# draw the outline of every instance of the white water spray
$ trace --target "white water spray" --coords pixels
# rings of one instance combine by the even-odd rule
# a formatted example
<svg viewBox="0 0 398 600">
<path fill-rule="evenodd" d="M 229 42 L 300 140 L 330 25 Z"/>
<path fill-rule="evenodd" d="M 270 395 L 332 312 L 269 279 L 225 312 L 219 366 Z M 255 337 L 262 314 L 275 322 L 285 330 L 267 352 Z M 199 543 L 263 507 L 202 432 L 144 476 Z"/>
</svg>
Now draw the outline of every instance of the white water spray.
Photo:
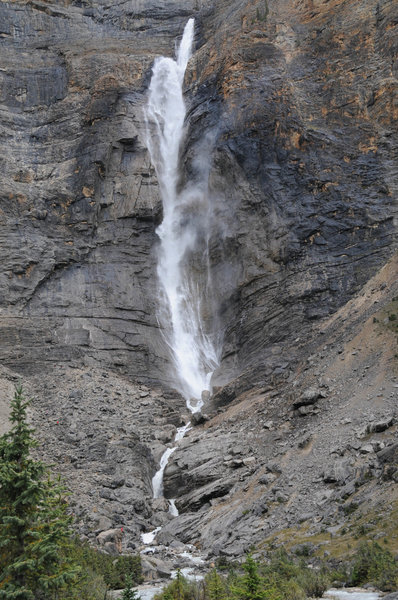
<svg viewBox="0 0 398 600">
<path fill-rule="evenodd" d="M 185 190 L 178 191 L 179 173 L 179 154 L 183 137 L 186 111 L 182 90 L 185 70 L 190 57 L 194 31 L 194 19 L 188 19 L 175 61 L 167 56 L 155 59 L 146 110 L 147 132 L 147 143 L 158 178 L 163 204 L 163 220 L 157 231 L 160 241 L 160 251 L 157 271 L 160 283 L 159 321 L 172 356 L 179 390 L 186 398 L 188 408 L 193 412 L 198 412 L 203 404 L 201 398 L 203 390 L 210 390 L 211 376 L 219 361 L 213 338 L 205 323 L 205 316 L 208 312 L 210 281 L 208 260 L 209 200 L 202 186 L 187 186 Z"/>
</svg>

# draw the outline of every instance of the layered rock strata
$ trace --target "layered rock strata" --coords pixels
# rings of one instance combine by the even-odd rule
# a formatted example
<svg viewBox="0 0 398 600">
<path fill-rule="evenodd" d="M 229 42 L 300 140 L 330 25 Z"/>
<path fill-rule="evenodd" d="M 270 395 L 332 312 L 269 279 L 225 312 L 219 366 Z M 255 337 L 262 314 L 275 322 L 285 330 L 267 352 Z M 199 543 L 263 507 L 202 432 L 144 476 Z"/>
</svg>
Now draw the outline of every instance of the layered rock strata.
<svg viewBox="0 0 398 600">
<path fill-rule="evenodd" d="M 1 204 L 3 261 L 1 265 L 2 313 L 2 361 L 21 370 L 32 370 L 63 360 L 105 365 L 142 380 L 172 384 L 156 319 L 156 225 L 162 217 L 157 185 L 144 143 L 142 111 L 154 56 L 171 54 L 188 16 L 196 16 L 196 50 L 189 66 L 186 97 L 189 105 L 189 127 L 184 153 L 186 180 L 201 176 L 197 156 L 206 155 L 210 169 L 210 189 L 214 210 L 211 237 L 211 268 L 219 305 L 219 330 L 225 332 L 223 362 L 217 380 L 222 383 L 246 370 L 250 378 L 265 379 L 288 362 L 286 347 L 315 321 L 332 313 L 391 255 L 396 243 L 396 52 L 396 3 L 371 0 L 354 6 L 344 1 L 312 2 L 174 2 L 126 3 L 116 6 L 106 0 L 86 3 L 29 1 L 1 2 L 2 88 L 2 135 Z"/>
</svg>

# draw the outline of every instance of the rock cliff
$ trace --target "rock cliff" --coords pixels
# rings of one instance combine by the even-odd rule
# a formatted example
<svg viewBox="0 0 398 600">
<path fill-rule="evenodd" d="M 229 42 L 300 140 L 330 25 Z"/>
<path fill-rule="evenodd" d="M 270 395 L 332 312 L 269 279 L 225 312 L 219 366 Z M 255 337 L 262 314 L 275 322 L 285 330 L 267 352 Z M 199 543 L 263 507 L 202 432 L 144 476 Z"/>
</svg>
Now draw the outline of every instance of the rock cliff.
<svg viewBox="0 0 398 600">
<path fill-rule="evenodd" d="M 343 0 L 168 0 L 127 0 L 118 4 L 107 0 L 0 0 L 0 93 L 1 127 L 0 213 L 2 260 L 0 267 L 0 363 L 24 377 L 37 400 L 32 409 L 51 462 L 58 431 L 43 427 L 48 414 L 67 413 L 66 437 L 56 454 L 71 483 L 77 481 L 82 530 L 91 536 L 98 526 L 93 515 L 99 510 L 109 526 L 123 523 L 123 506 L 129 505 L 128 521 L 133 523 L 129 543 L 137 543 L 139 530 L 168 521 L 165 511 L 150 505 L 150 479 L 161 451 L 180 422 L 181 399 L 173 394 L 167 355 L 156 319 L 156 228 L 162 212 L 156 178 L 145 147 L 143 110 L 154 57 L 171 54 L 188 17 L 196 17 L 195 50 L 186 75 L 187 133 L 182 156 L 185 181 L 201 177 L 201 158 L 206 157 L 213 210 L 210 238 L 212 280 L 217 298 L 217 320 L 224 339 L 222 361 L 214 382 L 220 386 L 208 408 L 210 419 L 183 442 L 166 474 L 166 493 L 178 494 L 181 517 L 165 527 L 162 536 L 195 541 L 214 550 L 216 516 L 225 532 L 233 525 L 235 534 L 219 541 L 234 552 L 248 544 L 253 527 L 261 535 L 301 520 L 304 506 L 314 523 L 320 518 L 309 496 L 310 476 L 301 489 L 292 476 L 306 465 L 314 480 L 320 479 L 318 504 L 332 506 L 335 499 L 329 485 L 352 483 L 370 453 L 375 478 L 384 471 L 371 452 L 348 446 L 356 421 L 323 443 L 330 420 L 352 419 L 350 411 L 364 412 L 361 426 L 394 412 L 394 375 L 374 364 L 373 376 L 381 388 L 386 375 L 389 393 L 379 401 L 376 389 L 357 398 L 356 405 L 337 408 L 349 398 L 339 386 L 339 349 L 348 347 L 345 366 L 369 371 L 365 362 L 358 367 L 350 345 L 378 306 L 346 304 L 371 292 L 365 286 L 375 274 L 386 287 L 378 300 L 386 307 L 393 301 L 396 262 L 377 275 L 397 249 L 398 117 L 398 7 L 393 0 L 354 2 Z M 117 417 L 80 430 L 74 409 L 79 406 L 88 421 L 96 408 L 119 411 Z M 141 467 L 110 472 L 114 460 L 121 464 L 124 451 Z M 75 473 L 79 465 L 87 469 L 90 490 Z M 337 449 L 329 470 L 323 471 L 333 444 Z M 137 412 L 143 393 L 153 400 Z M 348 388 L 355 397 L 358 379 L 356 373 Z M 282 482 L 281 460 L 292 478 Z M 368 393 L 376 408 L 362 408 Z M 393 369 L 393 350 L 387 356 L 376 348 Z M 6 371 L 4 390 L 15 375 Z M 303 365 L 316 352 L 308 373 Z M 376 347 L 377 334 L 370 336 L 369 347 Z M 275 517 L 266 517 L 271 507 L 279 508 Z M 226 497 L 225 509 L 214 499 Z M 90 375 L 100 382 L 88 385 Z"/>
</svg>

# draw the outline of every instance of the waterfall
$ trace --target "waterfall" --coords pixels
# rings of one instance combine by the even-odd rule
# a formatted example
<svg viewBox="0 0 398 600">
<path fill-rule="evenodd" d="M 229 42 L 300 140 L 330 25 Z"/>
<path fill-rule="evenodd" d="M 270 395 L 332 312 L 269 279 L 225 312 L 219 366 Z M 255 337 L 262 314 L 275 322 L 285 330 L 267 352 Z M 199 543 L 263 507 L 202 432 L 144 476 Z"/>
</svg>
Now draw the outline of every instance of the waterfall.
<svg viewBox="0 0 398 600">
<path fill-rule="evenodd" d="M 178 49 L 176 60 L 168 57 L 160 57 L 155 60 L 149 90 L 149 97 L 145 112 L 147 128 L 147 145 L 157 174 L 163 205 L 163 220 L 157 231 L 160 243 L 157 271 L 160 285 L 158 319 L 170 352 L 175 371 L 176 386 L 185 398 L 189 409 L 193 412 L 199 411 L 202 405 L 202 392 L 210 389 L 210 378 L 218 363 L 218 353 L 209 321 L 211 288 L 208 247 L 210 216 L 209 200 L 205 185 L 189 183 L 183 189 L 179 189 L 180 172 L 179 167 L 180 151 L 184 134 L 186 110 L 182 91 L 185 71 L 190 57 L 194 33 L 194 19 L 189 19 L 185 27 L 183 37 Z"/>
<path fill-rule="evenodd" d="M 177 449 L 177 445 L 172 448 L 167 448 L 163 454 L 160 461 L 160 467 L 152 479 L 153 496 L 155 499 L 161 497 L 163 494 L 163 477 L 164 471 L 168 463 L 171 454 Z M 190 425 L 190 421 L 187 424 L 177 429 L 177 431 L 174 442 L 180 441 L 191 428 Z M 178 511 L 174 505 L 173 511 Z M 172 505 L 173 508 L 173 502 Z"/>
<path fill-rule="evenodd" d="M 208 323 L 211 319 L 211 284 L 209 264 L 209 237 L 211 210 L 207 189 L 206 175 L 198 182 L 188 182 L 183 189 L 179 189 L 180 173 L 179 166 L 186 111 L 183 95 L 184 74 L 190 57 L 194 33 L 194 19 L 189 19 L 185 27 L 182 39 L 177 51 L 176 60 L 166 57 L 159 57 L 154 61 L 147 105 L 145 110 L 146 128 L 146 141 L 157 176 L 163 205 L 163 220 L 157 231 L 160 243 L 157 271 L 160 286 L 158 317 L 174 365 L 176 386 L 185 398 L 189 409 L 193 413 L 199 411 L 203 404 L 202 393 L 210 390 L 210 378 L 219 361 L 214 333 Z M 161 458 L 159 468 L 152 480 L 153 495 L 155 499 L 163 496 L 163 473 L 176 447 L 166 449 Z M 175 438 L 175 443 L 182 439 L 190 427 L 188 423 L 178 429 Z M 160 529 L 156 528 L 153 532 L 141 535 L 145 544 L 151 543 Z M 170 512 L 173 516 L 178 516 L 178 510 L 173 499 L 169 500 Z"/>
</svg>

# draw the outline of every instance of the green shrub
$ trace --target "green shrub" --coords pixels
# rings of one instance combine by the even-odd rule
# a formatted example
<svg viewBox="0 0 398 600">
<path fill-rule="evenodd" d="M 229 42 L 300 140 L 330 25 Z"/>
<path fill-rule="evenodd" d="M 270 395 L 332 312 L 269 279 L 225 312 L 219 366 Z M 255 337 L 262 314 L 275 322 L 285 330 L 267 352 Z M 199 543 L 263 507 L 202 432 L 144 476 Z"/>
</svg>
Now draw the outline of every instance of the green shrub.
<svg viewBox="0 0 398 600">
<path fill-rule="evenodd" d="M 301 570 L 300 574 L 297 576 L 296 581 L 297 583 L 305 593 L 306 597 L 315 598 L 321 598 L 329 586 L 330 582 L 329 577 L 325 574 L 321 572 L 307 568 Z"/>
<path fill-rule="evenodd" d="M 359 546 L 352 566 L 351 577 L 351 585 L 359 585 L 370 582 L 383 591 L 390 591 L 395 590 L 398 584 L 398 564 L 394 557 L 389 550 L 381 547 L 378 543 L 374 542 L 370 543 L 366 542 L 362 542 Z"/>
<path fill-rule="evenodd" d="M 131 578 L 131 585 L 135 586 L 143 581 L 141 566 L 141 560 L 139 555 L 122 555 L 115 559 L 115 557 L 104 553 L 77 539 L 75 539 L 70 551 L 73 561 L 81 566 L 84 577 L 82 582 L 78 588 L 80 595 L 80 600 L 103 600 L 106 589 L 119 589 L 124 588 L 127 582 L 126 578 Z M 72 595 L 67 597 L 75 598 Z"/>
<path fill-rule="evenodd" d="M 156 595 L 154 600 L 196 600 L 198 596 L 197 583 L 189 581 L 185 578 L 179 569 L 177 571 L 176 578 L 168 585 L 163 589 L 161 593 Z"/>
</svg>

